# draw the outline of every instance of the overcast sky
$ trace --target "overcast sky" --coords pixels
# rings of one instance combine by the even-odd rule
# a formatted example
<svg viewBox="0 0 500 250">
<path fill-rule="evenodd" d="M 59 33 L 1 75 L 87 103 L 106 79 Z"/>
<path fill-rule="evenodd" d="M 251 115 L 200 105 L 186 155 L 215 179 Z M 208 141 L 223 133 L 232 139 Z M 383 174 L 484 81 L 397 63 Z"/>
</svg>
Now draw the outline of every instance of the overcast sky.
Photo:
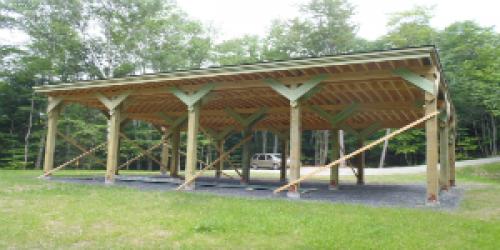
<svg viewBox="0 0 500 250">
<path fill-rule="evenodd" d="M 238 37 L 248 33 L 263 36 L 267 33 L 271 20 L 278 18 L 291 18 L 298 15 L 298 7 L 310 0 L 177 0 L 178 5 L 192 17 L 210 25 L 218 31 L 217 36 L 217 41 Z M 484 26 L 495 26 L 496 30 L 500 32 L 500 19 L 499 15 L 500 1 L 496 0 L 477 0 L 473 1 L 455 0 L 349 0 L 356 6 L 356 14 L 353 20 L 359 24 L 359 35 L 364 38 L 372 40 L 384 34 L 386 30 L 385 25 L 389 13 L 410 9 L 415 5 L 435 6 L 435 16 L 432 22 L 433 26 L 441 29 L 453 22 L 463 20 L 474 20 Z M 0 34 L 0 44 L 16 44 L 23 43 L 27 38 L 21 34 L 3 30 Z"/>
<path fill-rule="evenodd" d="M 213 25 L 219 32 L 219 40 L 237 37 L 247 34 L 265 35 L 272 20 L 276 18 L 290 18 L 298 15 L 297 10 L 300 5 L 310 0 L 177 0 L 178 5 L 186 11 L 192 17 Z M 496 0 L 477 0 L 473 1 L 455 0 L 349 0 L 356 8 L 356 15 L 353 20 L 359 24 L 359 35 L 364 38 L 372 40 L 384 34 L 386 30 L 385 25 L 389 13 L 410 9 L 415 5 L 435 6 L 435 17 L 431 24 L 440 29 L 453 22 L 463 20 L 475 20 L 482 25 L 495 26 L 497 31 L 500 31 L 500 19 L 499 15 L 500 1 Z"/>
</svg>

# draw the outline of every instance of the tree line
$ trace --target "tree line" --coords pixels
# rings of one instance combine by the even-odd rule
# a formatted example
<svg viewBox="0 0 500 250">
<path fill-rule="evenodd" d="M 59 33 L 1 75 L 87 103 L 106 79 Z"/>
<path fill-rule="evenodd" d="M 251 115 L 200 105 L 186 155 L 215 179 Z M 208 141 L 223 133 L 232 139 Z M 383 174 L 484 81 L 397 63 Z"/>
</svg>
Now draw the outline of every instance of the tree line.
<svg viewBox="0 0 500 250">
<path fill-rule="evenodd" d="M 236 64 L 353 52 L 435 44 L 439 51 L 444 71 L 458 115 L 457 158 L 462 159 L 497 155 L 498 118 L 500 114 L 500 37 L 493 27 L 485 27 L 468 20 L 455 22 L 440 30 L 430 25 L 433 14 L 433 8 L 422 6 L 391 14 L 386 26 L 386 34 L 373 41 L 366 40 L 357 35 L 358 25 L 352 20 L 356 8 L 347 0 L 311 0 L 300 7 L 300 17 L 273 20 L 265 36 L 248 35 L 219 42 L 215 38 L 215 30 L 189 16 L 172 1 L 156 0 L 0 0 L 0 29 L 18 31 L 29 37 L 26 44 L 0 45 L 0 168 L 41 168 L 46 128 L 45 97 L 33 94 L 33 86 L 152 73 L 211 66 Z M 59 123 L 60 136 L 71 136 L 82 148 L 89 148 L 106 140 L 106 118 L 101 112 L 70 104 L 64 110 Z M 401 135 L 388 143 L 386 162 L 390 165 L 416 164 L 425 161 L 425 138 L 423 130 L 416 129 Z M 306 164 L 322 164 L 328 159 L 328 131 L 305 131 L 303 141 L 304 160 Z M 161 136 L 152 125 L 134 120 L 126 125 L 123 132 L 145 148 L 157 143 Z M 255 132 L 253 152 L 277 152 L 279 140 L 270 131 Z M 82 151 L 73 144 L 59 139 L 56 148 L 56 164 L 71 159 Z M 104 152 L 99 152 L 93 157 L 88 157 L 72 167 L 103 168 Z M 200 135 L 200 158 L 207 160 L 213 158 L 214 151 L 208 138 Z M 139 153 L 137 146 L 123 139 L 120 158 L 124 161 Z M 367 153 L 368 165 L 377 165 L 382 150 L 381 146 Z M 144 159 L 129 167 L 139 169 L 152 169 L 156 167 L 151 160 Z M 355 149 L 355 140 L 345 135 L 345 151 Z M 239 133 L 228 138 L 228 147 L 241 139 Z M 233 155 L 235 161 L 239 159 L 240 151 Z M 373 138 L 383 135 L 384 131 L 379 131 Z"/>
</svg>

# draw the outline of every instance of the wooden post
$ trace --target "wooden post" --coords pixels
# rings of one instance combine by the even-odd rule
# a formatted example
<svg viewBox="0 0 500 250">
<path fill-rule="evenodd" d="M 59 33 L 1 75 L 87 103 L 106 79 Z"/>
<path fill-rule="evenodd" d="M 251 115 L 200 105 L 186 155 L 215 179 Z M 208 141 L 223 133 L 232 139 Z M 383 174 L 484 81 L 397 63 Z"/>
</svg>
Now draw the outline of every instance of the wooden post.
<svg viewBox="0 0 500 250">
<path fill-rule="evenodd" d="M 185 180 L 189 180 L 193 178 L 195 174 L 196 170 L 197 160 L 197 141 L 198 143 L 197 137 L 199 126 L 199 113 L 200 108 L 199 104 L 195 104 L 188 108 L 188 116 L 187 139 L 187 145 L 185 173 Z M 185 190 L 194 190 L 195 186 L 195 182 L 193 181 L 184 187 Z"/>
<path fill-rule="evenodd" d="M 439 192 L 438 173 L 437 169 L 438 159 L 438 123 L 437 125 L 438 119 L 437 117 L 432 117 L 426 121 L 426 147 L 427 179 L 427 193 L 426 202 L 430 205 L 439 203 Z M 437 86 L 438 80 L 436 80 L 435 89 L 434 95 L 425 91 L 425 114 L 427 115 L 432 113 L 437 112 Z"/>
<path fill-rule="evenodd" d="M 119 155 L 119 144 L 120 130 L 121 124 L 124 120 L 122 116 L 122 105 L 125 100 L 132 92 L 131 91 L 127 91 L 110 98 L 100 93 L 96 93 L 96 98 L 106 107 L 109 112 L 108 127 L 108 134 L 107 157 L 106 167 L 105 184 L 114 184 L 114 176 L 115 176 L 118 163 Z"/>
<path fill-rule="evenodd" d="M 357 156 L 357 165 L 356 163 L 357 171 L 357 185 L 363 185 L 365 184 L 364 179 L 365 160 L 365 152 L 363 152 Z M 358 137 L 358 147 L 361 148 L 364 146 L 364 137 Z"/>
<path fill-rule="evenodd" d="M 171 155 L 170 168 L 170 176 L 173 177 L 178 177 L 179 164 L 180 156 L 179 151 L 180 147 L 180 129 L 178 128 L 173 131 L 172 132 L 171 143 L 172 141 L 172 147 L 171 151 L 172 151 Z"/>
<path fill-rule="evenodd" d="M 162 146 L 161 156 L 160 163 L 161 161 L 160 167 L 160 171 L 161 175 L 166 175 L 167 171 L 168 162 L 169 156 L 169 149 L 167 145 L 167 144 L 164 143 Z M 164 132 L 162 136 L 162 140 L 163 142 L 167 142 L 168 139 L 166 133 Z"/>
<path fill-rule="evenodd" d="M 54 160 L 56 140 L 58 118 L 59 118 L 61 110 L 61 100 L 51 97 L 48 98 L 47 117 L 48 115 L 47 128 L 46 143 L 44 159 L 44 173 L 49 173 L 53 169 L 54 165 Z"/>
<path fill-rule="evenodd" d="M 121 110 L 119 106 L 118 106 L 111 110 L 110 111 L 110 118 L 108 122 L 108 136 L 107 159 L 106 170 L 105 183 L 108 184 L 113 184 L 117 166 L 119 154 L 119 137 L 121 117 Z"/>
<path fill-rule="evenodd" d="M 301 133 L 302 135 L 301 126 L 301 104 L 298 102 L 291 102 L 290 119 L 290 181 L 294 181 L 300 178 L 301 156 Z M 299 188 L 299 184 L 296 184 L 289 187 L 287 194 L 288 197 L 295 198 L 300 198 Z"/>
<path fill-rule="evenodd" d="M 332 158 L 331 161 L 337 160 L 339 157 L 340 152 L 339 135 L 339 131 L 340 130 L 336 129 L 331 131 L 332 152 L 331 153 Z M 329 189 L 332 190 L 336 190 L 338 189 L 339 181 L 339 165 L 337 165 L 330 168 L 330 182 Z"/>
<path fill-rule="evenodd" d="M 224 168 L 224 161 L 222 160 L 218 162 L 220 163 L 216 165 L 215 178 L 220 179 L 222 171 Z M 218 147 L 218 156 L 221 157 L 224 153 L 224 140 L 222 139 L 223 140 L 216 141 L 216 147 Z"/>
<path fill-rule="evenodd" d="M 449 131 L 448 122 L 444 122 L 440 124 L 440 131 L 439 129 L 440 134 L 439 138 L 440 142 L 440 175 L 439 182 L 441 191 L 442 190 L 448 190 L 450 185 L 450 179 L 449 156 L 449 147 L 448 149 L 449 144 L 448 139 L 449 141 Z"/>
<path fill-rule="evenodd" d="M 117 150 L 117 156 L 115 160 L 116 160 L 115 167 L 115 176 L 118 175 L 119 175 L 120 168 L 116 167 L 119 166 L 119 162 L 120 156 L 119 149 L 120 151 L 121 145 L 122 140 L 119 135 L 118 137 Z M 121 124 L 119 130 L 121 131 Z"/>
<path fill-rule="evenodd" d="M 287 178 L 286 179 L 287 163 L 287 155 L 288 140 L 282 139 L 281 140 L 281 157 L 280 176 L 280 181 L 281 183 L 285 183 Z"/>
<path fill-rule="evenodd" d="M 243 144 L 242 151 L 242 175 L 241 184 L 245 185 L 249 185 L 250 175 L 250 168 L 251 148 L 251 139 Z M 245 138 L 251 135 L 252 132 L 250 128 L 245 128 L 242 133 L 242 137 Z"/>
<path fill-rule="evenodd" d="M 449 157 L 450 177 L 449 175 L 450 182 L 450 186 L 452 187 L 456 185 L 455 180 L 455 133 L 455 126 L 454 122 L 452 122 L 449 136 Z"/>
</svg>

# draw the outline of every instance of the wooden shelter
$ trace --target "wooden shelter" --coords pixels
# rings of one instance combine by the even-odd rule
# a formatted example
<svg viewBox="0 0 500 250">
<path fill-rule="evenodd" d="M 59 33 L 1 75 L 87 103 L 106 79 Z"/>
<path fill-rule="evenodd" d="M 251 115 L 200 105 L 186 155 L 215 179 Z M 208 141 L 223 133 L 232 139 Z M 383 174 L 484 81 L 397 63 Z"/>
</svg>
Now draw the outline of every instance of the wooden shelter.
<svg viewBox="0 0 500 250">
<path fill-rule="evenodd" d="M 146 121 L 164 129 L 164 139 L 171 138 L 173 164 L 169 165 L 172 177 L 177 175 L 177 158 L 180 130 L 187 131 L 187 153 L 185 171 L 186 189 L 192 189 L 197 161 L 197 134 L 200 130 L 211 135 L 218 141 L 219 149 L 223 149 L 224 138 L 231 132 L 242 132 L 245 138 L 254 130 L 267 130 L 280 134 L 282 139 L 290 142 L 290 183 L 300 178 L 301 136 L 302 130 L 332 130 L 334 136 L 341 129 L 355 134 L 361 147 L 367 137 L 379 129 L 388 128 L 400 128 L 426 115 L 425 123 L 427 144 L 427 201 L 431 203 L 437 202 L 440 188 L 447 189 L 454 184 L 454 153 L 448 149 L 453 140 L 455 115 L 446 83 L 443 79 L 437 51 L 433 46 L 422 47 L 329 56 L 179 71 L 114 79 L 86 81 L 36 87 L 35 91 L 48 96 L 48 129 L 44 168 L 47 174 L 52 170 L 58 117 L 62 106 L 68 103 L 75 103 L 100 110 L 109 115 L 106 183 L 113 183 L 114 175 L 118 165 L 120 126 L 125 119 Z M 244 184 L 250 179 L 250 161 L 248 139 L 243 145 L 242 174 Z M 355 160 L 358 171 L 358 184 L 363 184 L 364 155 L 361 151 Z M 331 188 L 338 185 L 338 166 L 331 166 Z M 162 151 L 162 171 L 166 171 L 169 150 Z M 298 196 L 298 182 L 288 187 L 289 196 Z M 338 135 L 333 137 L 333 155 L 338 157 Z M 424 126 L 422 122 L 413 126 Z"/>
</svg>

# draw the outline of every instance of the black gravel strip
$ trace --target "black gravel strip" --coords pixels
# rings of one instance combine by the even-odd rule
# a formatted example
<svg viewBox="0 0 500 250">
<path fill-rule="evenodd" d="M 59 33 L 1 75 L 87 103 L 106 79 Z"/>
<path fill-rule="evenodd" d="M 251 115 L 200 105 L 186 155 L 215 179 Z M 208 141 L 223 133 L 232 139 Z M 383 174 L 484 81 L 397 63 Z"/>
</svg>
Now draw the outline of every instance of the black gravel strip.
<svg viewBox="0 0 500 250">
<path fill-rule="evenodd" d="M 339 190 L 329 190 L 326 182 L 306 182 L 301 184 L 300 194 L 300 199 L 292 199 L 286 197 L 286 192 L 282 192 L 276 196 L 271 192 L 280 185 L 280 181 L 256 180 L 251 181 L 250 185 L 241 185 L 239 180 L 231 179 L 224 179 L 216 180 L 213 178 L 203 177 L 196 180 L 196 191 L 189 192 L 204 192 L 218 195 L 259 198 L 296 200 L 305 201 L 319 201 L 350 204 L 359 204 L 373 206 L 419 208 L 429 208 L 443 210 L 452 210 L 458 207 L 464 193 L 464 189 L 460 187 L 456 187 L 446 192 L 441 192 L 439 205 L 435 206 L 425 206 L 426 187 L 422 184 L 372 184 L 360 185 L 341 183 Z M 179 184 L 162 181 L 160 183 L 157 178 L 166 178 L 159 176 L 135 176 L 126 180 L 116 180 L 115 185 L 131 187 L 144 190 L 173 191 Z M 100 185 L 104 185 L 104 177 L 90 176 L 76 176 L 72 177 L 53 177 L 49 180 L 61 182 Z M 138 180 L 130 180 L 136 177 Z"/>
</svg>

